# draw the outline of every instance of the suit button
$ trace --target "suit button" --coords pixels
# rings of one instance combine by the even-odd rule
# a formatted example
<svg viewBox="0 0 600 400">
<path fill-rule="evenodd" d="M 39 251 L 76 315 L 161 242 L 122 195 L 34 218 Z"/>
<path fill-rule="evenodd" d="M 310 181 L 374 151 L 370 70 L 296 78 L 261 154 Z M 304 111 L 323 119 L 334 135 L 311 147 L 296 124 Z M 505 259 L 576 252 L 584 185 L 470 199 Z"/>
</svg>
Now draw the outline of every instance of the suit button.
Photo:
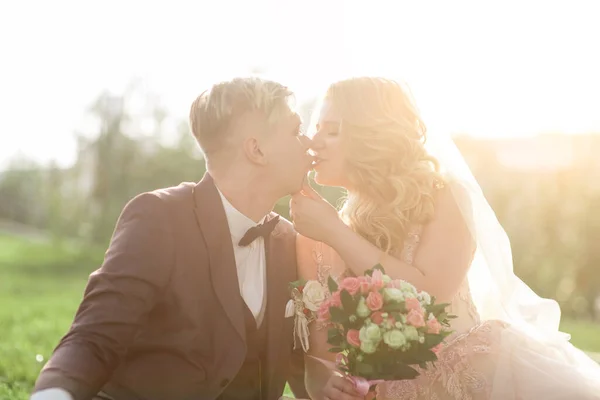
<svg viewBox="0 0 600 400">
<path fill-rule="evenodd" d="M 222 388 L 226 387 L 229 383 L 229 379 L 226 378 L 221 381 L 220 385 Z"/>
</svg>

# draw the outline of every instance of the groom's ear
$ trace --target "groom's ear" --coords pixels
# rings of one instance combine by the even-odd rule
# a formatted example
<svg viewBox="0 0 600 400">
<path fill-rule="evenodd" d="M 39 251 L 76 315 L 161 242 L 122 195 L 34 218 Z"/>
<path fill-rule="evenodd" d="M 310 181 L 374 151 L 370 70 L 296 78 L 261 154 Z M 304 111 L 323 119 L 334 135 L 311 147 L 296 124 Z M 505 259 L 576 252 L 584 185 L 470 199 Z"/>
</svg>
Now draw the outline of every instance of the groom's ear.
<svg viewBox="0 0 600 400">
<path fill-rule="evenodd" d="M 260 146 L 260 142 L 255 137 L 249 137 L 244 140 L 243 148 L 246 156 L 252 163 L 259 165 L 266 165 L 267 161 L 264 153 Z"/>
</svg>

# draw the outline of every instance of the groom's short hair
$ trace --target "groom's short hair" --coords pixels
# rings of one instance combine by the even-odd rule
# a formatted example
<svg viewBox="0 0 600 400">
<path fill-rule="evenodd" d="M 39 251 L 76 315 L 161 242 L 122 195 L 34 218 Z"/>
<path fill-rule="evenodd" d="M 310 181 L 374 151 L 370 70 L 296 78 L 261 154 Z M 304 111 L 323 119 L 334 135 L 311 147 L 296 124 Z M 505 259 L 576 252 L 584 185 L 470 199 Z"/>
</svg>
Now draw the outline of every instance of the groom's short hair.
<svg viewBox="0 0 600 400">
<path fill-rule="evenodd" d="M 221 82 L 214 85 L 209 89 L 200 94 L 192 104 L 189 117 L 191 130 L 202 150 L 208 156 L 226 147 L 229 139 L 228 131 L 237 118 L 248 112 L 258 111 L 264 115 L 268 123 L 273 123 L 285 116 L 290 114 L 292 101 L 294 96 L 293 92 L 287 87 L 277 82 L 254 77 L 239 77 L 231 80 Z"/>
</svg>

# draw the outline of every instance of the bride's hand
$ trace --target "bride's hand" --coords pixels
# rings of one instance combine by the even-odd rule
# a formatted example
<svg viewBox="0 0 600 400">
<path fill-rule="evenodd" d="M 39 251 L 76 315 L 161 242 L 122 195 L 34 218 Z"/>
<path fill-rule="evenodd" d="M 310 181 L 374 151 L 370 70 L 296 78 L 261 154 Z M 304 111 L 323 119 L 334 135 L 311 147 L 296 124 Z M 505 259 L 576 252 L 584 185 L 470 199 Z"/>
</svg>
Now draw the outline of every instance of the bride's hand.
<svg viewBox="0 0 600 400">
<path fill-rule="evenodd" d="M 326 385 L 323 389 L 323 398 L 331 400 L 365 400 L 365 397 L 361 395 L 355 390 L 354 386 L 350 380 L 346 378 L 341 377 L 337 375 L 332 375 Z"/>
<path fill-rule="evenodd" d="M 340 229 L 344 229 L 345 226 L 339 217 L 336 209 L 332 206 L 315 191 L 305 179 L 301 192 L 294 194 L 290 201 L 290 215 L 294 224 L 295 229 L 302 235 L 317 241 L 326 242 Z"/>
</svg>

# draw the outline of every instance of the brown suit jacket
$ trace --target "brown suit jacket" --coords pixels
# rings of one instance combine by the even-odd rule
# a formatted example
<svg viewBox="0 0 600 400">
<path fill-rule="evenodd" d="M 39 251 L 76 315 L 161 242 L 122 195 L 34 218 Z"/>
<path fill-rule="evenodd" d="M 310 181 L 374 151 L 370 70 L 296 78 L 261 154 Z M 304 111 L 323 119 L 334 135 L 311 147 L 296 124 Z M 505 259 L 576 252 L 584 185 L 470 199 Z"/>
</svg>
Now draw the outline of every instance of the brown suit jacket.
<svg viewBox="0 0 600 400">
<path fill-rule="evenodd" d="M 37 380 L 35 390 L 58 387 L 68 390 L 76 400 L 89 400 L 102 390 L 116 399 L 181 400 L 215 399 L 236 375 L 245 358 L 246 350 L 243 305 L 239 290 L 235 261 L 228 225 L 220 197 L 211 177 L 207 174 L 198 184 L 188 183 L 139 195 L 129 202 L 122 211 L 102 266 L 90 276 L 84 297 L 69 331 L 62 339 Z M 268 346 L 263 374 L 267 399 L 277 399 L 282 393 L 287 379 L 297 397 L 308 397 L 304 388 L 302 354 L 293 350 L 292 319 L 283 317 L 288 299 L 288 282 L 296 279 L 295 233 L 290 223 L 282 218 L 269 238 L 265 239 L 267 266 L 267 308 L 264 320 L 267 324 Z"/>
</svg>

